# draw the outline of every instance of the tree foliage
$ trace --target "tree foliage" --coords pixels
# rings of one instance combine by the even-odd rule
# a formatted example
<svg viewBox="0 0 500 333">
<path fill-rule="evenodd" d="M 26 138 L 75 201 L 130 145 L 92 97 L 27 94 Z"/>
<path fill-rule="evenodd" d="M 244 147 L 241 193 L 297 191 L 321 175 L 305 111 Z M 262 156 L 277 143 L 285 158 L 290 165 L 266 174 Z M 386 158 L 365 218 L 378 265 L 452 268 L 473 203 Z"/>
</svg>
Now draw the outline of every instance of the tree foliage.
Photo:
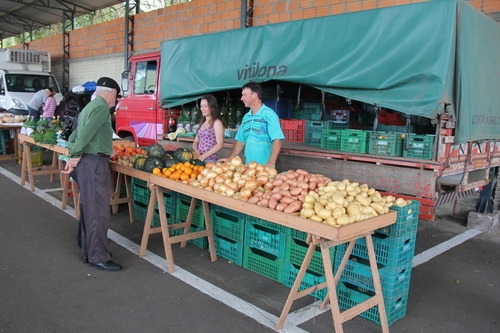
<svg viewBox="0 0 500 333">
<path fill-rule="evenodd" d="M 126 2 L 122 3 L 87 14 L 82 15 L 74 18 L 74 29 L 77 29 L 101 23 L 120 18 L 125 16 L 125 10 Z M 27 42 L 52 36 L 53 35 L 62 33 L 63 30 L 61 22 L 32 31 L 32 33 L 26 32 L 24 38 Z M 191 1 L 192 0 L 140 0 L 140 12 L 145 12 L 154 10 L 161 8 Z M 19 35 L 3 39 L 3 47 L 7 47 L 22 44 L 23 40 L 22 35 Z M 135 12 L 134 11 L 129 13 L 134 16 Z M 129 0 L 132 5 L 134 0 Z"/>
</svg>

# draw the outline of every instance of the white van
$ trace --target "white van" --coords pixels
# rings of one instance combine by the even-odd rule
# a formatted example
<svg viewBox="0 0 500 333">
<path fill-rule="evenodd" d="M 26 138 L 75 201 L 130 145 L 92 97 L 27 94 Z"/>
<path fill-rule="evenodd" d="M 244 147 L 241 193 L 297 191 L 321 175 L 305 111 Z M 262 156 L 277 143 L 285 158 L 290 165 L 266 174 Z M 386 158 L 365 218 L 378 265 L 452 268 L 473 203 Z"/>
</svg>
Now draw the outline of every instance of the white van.
<svg viewBox="0 0 500 333">
<path fill-rule="evenodd" d="M 0 112 L 6 112 L 14 114 L 28 115 L 28 104 L 37 91 L 51 86 L 57 92 L 54 96 L 58 104 L 63 98 L 56 80 L 50 72 L 51 67 L 50 56 L 49 52 L 41 52 L 28 50 L 14 49 L 0 49 Z"/>
</svg>

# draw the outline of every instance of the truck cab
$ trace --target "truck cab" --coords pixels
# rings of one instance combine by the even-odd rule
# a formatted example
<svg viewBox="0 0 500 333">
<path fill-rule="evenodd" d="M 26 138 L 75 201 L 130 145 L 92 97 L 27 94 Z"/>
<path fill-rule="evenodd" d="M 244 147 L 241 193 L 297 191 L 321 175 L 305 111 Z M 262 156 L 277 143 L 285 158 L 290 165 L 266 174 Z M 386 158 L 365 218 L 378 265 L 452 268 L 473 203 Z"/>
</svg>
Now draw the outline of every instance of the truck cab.
<svg viewBox="0 0 500 333">
<path fill-rule="evenodd" d="M 122 88 L 124 96 L 118 103 L 116 107 L 116 134 L 122 138 L 133 139 L 140 146 L 146 146 L 152 144 L 157 140 L 157 136 L 164 133 L 164 124 L 163 110 L 160 104 L 159 92 L 160 52 L 154 52 L 130 57 L 128 70 L 124 73 L 122 81 Z"/>
<path fill-rule="evenodd" d="M 11 49 L 0 49 L 0 112 L 8 112 L 13 114 L 24 115 L 28 115 L 28 110 L 27 106 L 37 91 L 49 87 L 53 87 L 56 92 L 55 97 L 58 104 L 62 98 L 57 81 L 50 72 L 50 54 L 45 52 Z"/>
</svg>

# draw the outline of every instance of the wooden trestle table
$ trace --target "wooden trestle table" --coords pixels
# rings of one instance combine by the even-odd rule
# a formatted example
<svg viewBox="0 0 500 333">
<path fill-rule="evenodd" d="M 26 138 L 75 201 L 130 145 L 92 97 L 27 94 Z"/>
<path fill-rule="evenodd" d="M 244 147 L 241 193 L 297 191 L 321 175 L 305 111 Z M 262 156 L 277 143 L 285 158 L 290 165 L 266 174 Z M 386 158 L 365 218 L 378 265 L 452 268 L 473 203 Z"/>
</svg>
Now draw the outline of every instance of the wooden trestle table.
<svg viewBox="0 0 500 333">
<path fill-rule="evenodd" d="M 53 182 L 55 176 L 59 175 L 61 186 L 63 190 L 61 207 L 64 211 L 67 206 L 67 202 L 70 191 L 73 193 L 75 212 L 75 217 L 79 219 L 79 203 L 78 186 L 74 181 L 71 190 L 69 187 L 70 177 L 60 173 L 64 168 L 64 162 L 59 157 L 59 155 L 68 156 L 69 153 L 68 148 L 57 145 L 42 144 L 35 142 L 32 137 L 21 134 L 18 134 L 19 143 L 23 145 L 23 149 L 22 160 L 20 185 L 24 187 L 27 176 L 30 184 L 30 189 L 33 193 L 35 186 L 34 177 L 41 175 L 50 175 L 50 181 Z M 131 222 L 135 221 L 130 186 L 130 181 L 127 181 L 127 175 L 123 173 L 118 173 L 115 178 L 115 181 L 110 192 L 110 204 L 113 213 L 117 213 L 119 204 L 123 203 L 127 203 Z M 38 146 L 53 152 L 52 163 L 50 166 L 44 166 L 39 169 L 35 170 L 32 165 L 31 156 L 31 146 Z M 127 195 L 124 199 L 120 197 L 122 182 L 126 187 Z"/>
<path fill-rule="evenodd" d="M 330 303 L 334 326 L 336 333 L 343 332 L 343 323 L 348 320 L 373 307 L 378 306 L 382 330 L 385 333 L 389 332 L 379 274 L 371 235 L 375 230 L 395 223 L 397 216 L 396 211 L 391 211 L 387 214 L 338 228 L 304 219 L 293 215 L 280 212 L 231 198 L 162 177 L 147 173 L 111 162 L 111 169 L 116 172 L 147 181 L 151 192 L 141 244 L 139 256 L 144 256 L 150 234 L 162 232 L 168 271 L 172 273 L 175 269 L 172 248 L 172 244 L 181 243 L 181 247 L 185 246 L 187 240 L 203 237 L 207 237 L 212 262 L 217 260 L 209 209 L 209 203 L 217 205 L 288 227 L 308 233 L 308 240 L 309 246 L 300 269 L 277 324 L 276 329 L 281 329 L 294 301 L 305 296 L 314 291 L 327 288 L 328 292 L 321 308 L 325 308 Z M 338 302 L 336 284 L 340 277 L 357 239 L 365 237 L 367 246 L 372 276 L 374 283 L 375 295 L 364 302 L 353 307 L 341 313 Z M 163 198 L 163 191 L 175 191 L 192 197 L 191 205 L 186 221 L 182 223 L 168 224 Z M 326 281 L 302 291 L 298 290 L 318 244 L 321 249 Z M 201 200 L 205 219 L 206 229 L 202 231 L 190 232 L 190 226 L 197 200 Z M 348 247 L 338 270 L 334 276 L 329 248 L 349 241 Z M 158 205 L 160 220 L 160 227 L 152 228 L 151 224 L 156 203 Z M 169 230 L 184 228 L 184 234 L 176 236 L 169 236 Z"/>
<path fill-rule="evenodd" d="M 0 130 L 14 130 L 14 137 L 13 144 L 14 152 L 11 154 L 0 154 L 0 160 L 19 160 L 21 156 L 20 157 L 19 150 L 19 141 L 18 139 L 20 134 L 20 130 L 22 126 L 22 123 L 0 123 Z"/>
</svg>

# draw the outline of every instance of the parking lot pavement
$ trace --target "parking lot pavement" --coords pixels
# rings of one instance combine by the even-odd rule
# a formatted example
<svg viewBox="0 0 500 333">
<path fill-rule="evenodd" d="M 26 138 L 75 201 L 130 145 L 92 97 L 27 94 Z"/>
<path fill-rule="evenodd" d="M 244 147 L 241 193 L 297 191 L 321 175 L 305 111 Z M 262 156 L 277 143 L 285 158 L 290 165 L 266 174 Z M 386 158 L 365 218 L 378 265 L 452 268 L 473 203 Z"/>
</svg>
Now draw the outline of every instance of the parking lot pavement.
<svg viewBox="0 0 500 333">
<path fill-rule="evenodd" d="M 127 208 L 121 206 L 117 214 L 112 215 L 110 245 L 114 260 L 124 266 L 124 270 L 117 273 L 102 272 L 80 262 L 76 239 L 77 222 L 71 207 L 64 211 L 60 209 L 61 191 L 57 182 L 51 184 L 46 176 L 37 177 L 35 194 L 19 185 L 20 167 L 12 162 L 0 162 L 1 211 L 0 254 L 0 332 L 139 332 L 272 332 L 290 289 L 221 258 L 211 263 L 209 253 L 189 243 L 185 249 L 174 246 L 176 270 L 173 274 L 167 273 L 162 240 L 159 234 L 150 236 L 147 257 L 139 258 L 137 253 L 142 235 L 143 223 L 130 223 Z M 422 254 L 434 253 L 412 269 L 406 316 L 391 325 L 390 332 L 440 333 L 447 332 L 499 332 L 500 280 L 500 243 L 497 232 L 480 234 L 463 238 L 467 231 L 463 218 L 454 216 L 444 208 L 436 222 L 420 222 L 415 251 L 417 258 Z M 334 331 L 330 311 L 321 312 L 315 299 L 308 297 L 295 302 L 282 332 L 325 332 Z M 361 317 L 357 317 L 344 324 L 344 332 L 381 332 L 380 326 Z"/>
</svg>

